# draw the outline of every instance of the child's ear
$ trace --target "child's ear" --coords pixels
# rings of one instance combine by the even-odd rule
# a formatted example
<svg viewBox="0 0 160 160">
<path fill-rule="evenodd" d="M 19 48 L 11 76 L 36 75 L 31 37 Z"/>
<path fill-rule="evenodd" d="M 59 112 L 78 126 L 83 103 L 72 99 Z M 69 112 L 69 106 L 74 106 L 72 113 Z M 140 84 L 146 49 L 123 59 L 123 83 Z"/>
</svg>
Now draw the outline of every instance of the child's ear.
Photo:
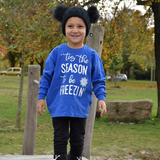
<svg viewBox="0 0 160 160">
<path fill-rule="evenodd" d="M 65 12 L 68 8 L 67 6 L 61 5 L 57 5 L 53 11 L 53 18 L 54 18 L 60 22 L 62 22 L 63 16 Z"/>
<path fill-rule="evenodd" d="M 98 20 L 100 16 L 96 6 L 93 6 L 93 5 L 89 7 L 87 11 L 87 12 L 89 16 L 90 22 L 93 23 L 97 23 Z"/>
</svg>

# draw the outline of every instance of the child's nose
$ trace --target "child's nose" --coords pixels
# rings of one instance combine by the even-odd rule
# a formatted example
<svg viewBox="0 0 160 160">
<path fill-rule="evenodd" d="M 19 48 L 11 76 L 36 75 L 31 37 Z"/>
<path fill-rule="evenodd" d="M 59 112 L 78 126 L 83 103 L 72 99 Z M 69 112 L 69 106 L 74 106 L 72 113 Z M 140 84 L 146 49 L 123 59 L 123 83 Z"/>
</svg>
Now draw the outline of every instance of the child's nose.
<svg viewBox="0 0 160 160">
<path fill-rule="evenodd" d="M 73 32 L 78 32 L 78 28 L 76 27 L 74 27 L 73 30 Z"/>
</svg>

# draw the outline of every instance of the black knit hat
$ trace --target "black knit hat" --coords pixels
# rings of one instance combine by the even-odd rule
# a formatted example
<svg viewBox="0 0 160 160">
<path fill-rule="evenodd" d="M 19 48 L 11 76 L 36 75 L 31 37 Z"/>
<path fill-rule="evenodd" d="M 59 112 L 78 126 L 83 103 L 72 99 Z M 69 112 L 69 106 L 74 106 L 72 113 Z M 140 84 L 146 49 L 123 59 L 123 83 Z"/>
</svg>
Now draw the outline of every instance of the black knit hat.
<svg viewBox="0 0 160 160">
<path fill-rule="evenodd" d="M 86 27 L 86 38 L 89 33 L 90 27 L 91 27 L 91 23 L 96 23 L 98 21 L 99 17 L 99 13 L 96 7 L 92 5 L 92 6 L 89 7 L 87 11 L 81 7 L 76 6 L 70 7 L 69 7 L 62 5 L 57 5 L 55 9 L 54 8 L 53 16 L 54 18 L 60 22 L 61 22 L 62 31 L 65 36 L 65 25 L 68 19 L 72 17 L 78 17 L 82 19 L 85 23 Z"/>
</svg>

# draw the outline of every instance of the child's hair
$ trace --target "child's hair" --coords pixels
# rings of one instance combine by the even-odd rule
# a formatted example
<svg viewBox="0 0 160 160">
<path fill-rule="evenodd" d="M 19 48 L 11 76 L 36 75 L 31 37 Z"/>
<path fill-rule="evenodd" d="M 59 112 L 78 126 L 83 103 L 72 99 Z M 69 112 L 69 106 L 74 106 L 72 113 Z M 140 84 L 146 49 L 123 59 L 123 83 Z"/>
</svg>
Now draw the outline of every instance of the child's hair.
<svg viewBox="0 0 160 160">
<path fill-rule="evenodd" d="M 60 22 L 61 22 L 62 32 L 65 36 L 65 25 L 68 19 L 72 17 L 78 17 L 82 19 L 85 23 L 86 27 L 86 38 L 89 33 L 90 27 L 91 27 L 91 23 L 96 23 L 98 21 L 99 17 L 99 13 L 96 6 L 93 6 L 93 5 L 88 8 L 87 11 L 81 7 L 76 6 L 70 7 L 69 7 L 62 5 L 57 5 L 55 9 L 54 8 L 53 16 L 54 18 Z"/>
</svg>

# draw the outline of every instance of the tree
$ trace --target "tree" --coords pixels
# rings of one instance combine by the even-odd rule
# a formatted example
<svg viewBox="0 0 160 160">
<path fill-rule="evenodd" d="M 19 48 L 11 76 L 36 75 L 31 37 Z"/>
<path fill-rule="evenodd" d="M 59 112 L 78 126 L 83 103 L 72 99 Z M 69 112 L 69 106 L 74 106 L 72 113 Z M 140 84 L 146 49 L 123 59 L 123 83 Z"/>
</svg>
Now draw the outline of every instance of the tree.
<svg viewBox="0 0 160 160">
<path fill-rule="evenodd" d="M 102 49 L 102 59 L 105 71 L 106 70 L 108 70 L 113 63 L 114 58 L 112 57 L 118 57 L 120 56 L 120 52 L 122 45 L 122 38 L 120 32 L 121 32 L 119 27 L 118 26 L 118 18 L 120 17 L 117 17 L 117 9 L 119 5 L 121 1 L 119 1 L 119 3 L 115 3 L 115 8 L 113 8 L 113 13 L 112 17 L 107 18 L 107 15 L 103 15 L 106 17 L 103 19 L 101 19 L 100 25 L 104 26 L 105 28 L 105 32 L 103 44 Z M 105 13 L 105 10 L 103 10 L 104 8 L 102 7 L 102 12 Z M 102 5 L 104 5 L 103 3 Z"/>
<path fill-rule="evenodd" d="M 124 65 L 123 69 L 122 71 L 128 75 L 128 79 L 130 75 L 130 68 L 136 63 L 140 65 L 144 64 L 145 60 L 145 56 L 144 52 L 146 45 L 146 38 L 153 36 L 148 34 L 148 30 L 147 20 L 141 16 L 141 15 L 140 11 L 136 11 L 123 7 L 125 8 L 121 11 L 120 12 L 119 16 L 121 17 L 120 22 L 120 27 L 122 27 L 122 45 L 122 54 Z"/>
<path fill-rule="evenodd" d="M 145 15 L 147 15 L 149 17 L 151 15 L 151 11 L 153 11 L 154 15 L 154 41 L 155 53 L 156 67 L 157 83 L 158 100 L 157 117 L 160 118 L 160 62 L 159 64 L 160 58 L 160 34 L 159 30 L 160 26 L 160 0 L 135 0 L 137 1 L 137 5 L 140 5 L 149 6 Z M 140 44 L 139 46 L 141 47 Z"/>
<path fill-rule="evenodd" d="M 112 70 L 112 74 L 111 79 L 113 83 L 113 79 L 115 82 L 115 88 L 116 86 L 117 77 L 116 79 L 117 76 L 117 72 L 121 70 L 123 66 L 123 62 L 122 57 L 113 56 L 111 65 L 110 65 L 109 69 Z M 118 81 L 119 83 L 119 78 Z"/>
<path fill-rule="evenodd" d="M 11 67 L 15 67 L 16 62 L 19 61 L 19 57 L 18 57 L 20 54 L 13 51 L 8 51 L 6 55 L 4 56 L 2 60 L 8 60 L 10 64 Z"/>
<path fill-rule="evenodd" d="M 147 0 L 143 1 L 141 0 L 137 0 L 137 5 L 145 5 L 150 6 L 150 9 L 151 7 L 154 14 L 154 21 L 155 31 L 154 29 L 155 37 L 154 43 L 155 47 L 155 53 L 156 67 L 157 83 L 158 99 L 158 100 L 157 117 L 160 118 L 160 62 L 159 64 L 160 58 L 160 31 L 159 32 L 160 24 L 160 0 Z"/>
<path fill-rule="evenodd" d="M 154 44 L 152 40 L 151 42 L 148 46 L 148 52 L 146 54 L 147 62 L 149 65 L 151 69 L 151 77 L 150 81 L 151 79 L 150 87 L 152 87 L 152 82 L 154 78 L 153 72 L 154 72 L 155 65 L 155 61 L 154 48 Z"/>
<path fill-rule="evenodd" d="M 42 1 L 38 0 L 31 1 L 29 0 L 13 0 L 11 1 L 9 0 L 4 1 L 0 1 L 2 7 L 1 9 L 3 13 L 3 15 L 1 18 L 1 24 L 2 30 L 1 34 L 4 41 L 4 44 L 9 48 L 10 46 L 10 51 L 11 53 L 16 52 L 20 58 L 19 57 L 20 61 L 22 70 L 20 81 L 19 96 L 18 101 L 17 116 L 16 123 L 15 127 L 18 128 L 20 127 L 21 119 L 21 112 L 22 100 L 23 86 L 24 68 L 25 54 L 30 52 L 33 48 L 33 45 L 37 44 L 36 43 L 36 41 L 33 41 L 33 36 L 36 40 L 35 35 L 38 35 L 38 28 L 42 27 L 42 23 L 47 24 L 44 22 L 49 20 L 47 19 L 52 19 L 52 17 L 50 13 L 56 3 L 49 0 Z M 45 33 L 48 28 L 46 27 L 44 31 L 45 31 Z M 49 7 L 46 10 L 45 6 Z M 42 6 L 43 10 L 40 10 Z M 53 28 L 51 29 L 54 29 L 54 25 Z"/>
<path fill-rule="evenodd" d="M 134 65 L 134 63 L 140 64 L 140 65 L 144 64 L 146 58 L 144 57 L 146 56 L 144 53 L 146 45 L 147 44 L 145 39 L 147 39 L 154 35 L 153 34 L 149 34 L 148 35 L 149 31 L 146 18 L 142 17 L 140 11 L 136 11 L 129 9 L 124 5 L 124 6 L 121 10 L 117 11 L 117 13 L 113 12 L 114 14 L 113 18 L 107 21 L 105 19 L 104 25 L 106 29 L 106 32 L 104 40 L 103 51 L 102 57 L 105 69 L 110 68 L 109 66 L 112 64 L 113 56 L 117 55 L 123 57 L 123 63 L 124 63 L 122 72 L 127 74 L 129 78 L 130 68 L 130 67 Z M 116 10 L 117 6 L 116 8 L 115 6 L 115 12 Z"/>
<path fill-rule="evenodd" d="M 22 71 L 21 76 L 20 82 L 19 97 L 18 105 L 17 114 L 17 118 L 15 127 L 18 128 L 20 128 L 21 117 L 21 113 L 22 99 L 23 86 L 24 70 L 24 58 L 25 54 L 26 40 L 26 21 L 27 23 L 26 18 L 27 18 L 26 14 L 27 12 L 26 8 L 29 9 L 28 6 L 30 6 L 31 2 L 29 0 L 27 1 L 23 0 L 25 1 L 21 1 L 22 14 L 23 33 L 22 35 L 23 39 L 22 44 L 22 49 L 21 64 Z M 34 3 L 33 5 L 38 5 Z"/>
<path fill-rule="evenodd" d="M 17 33 L 13 30 L 17 27 L 17 23 L 15 22 L 13 17 L 12 17 L 13 19 L 8 18 L 10 15 L 8 11 L 7 10 L 11 7 L 12 3 L 9 3 L 7 0 L 6 3 L 1 2 L 0 3 L 2 3 L 2 16 L 0 17 L 1 23 L 1 31 L 2 29 L 1 33 L 0 33 L 3 38 L 3 41 L 1 41 L 1 45 L 6 47 L 7 51 L 7 53 L 4 57 L 3 60 L 4 60 L 8 59 L 11 66 L 14 67 L 16 62 L 19 60 L 20 56 L 19 49 L 18 51 L 18 46 L 16 45 L 17 41 L 17 40 L 14 35 Z M 5 8 L 3 8 L 4 4 L 5 6 Z M 4 13 L 5 11 L 5 15 Z"/>
</svg>

